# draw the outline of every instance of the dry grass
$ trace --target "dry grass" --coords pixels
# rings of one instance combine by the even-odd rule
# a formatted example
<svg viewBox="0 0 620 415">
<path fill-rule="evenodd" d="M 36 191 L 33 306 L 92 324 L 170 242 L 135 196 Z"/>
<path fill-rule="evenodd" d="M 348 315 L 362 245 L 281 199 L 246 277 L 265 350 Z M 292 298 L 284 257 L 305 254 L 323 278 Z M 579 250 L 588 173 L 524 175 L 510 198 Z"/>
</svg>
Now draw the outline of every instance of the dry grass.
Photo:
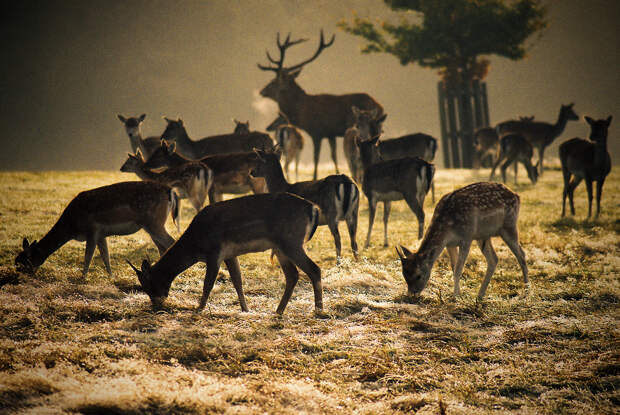
<svg viewBox="0 0 620 415">
<path fill-rule="evenodd" d="M 360 262 L 352 260 L 345 229 L 341 226 L 345 258 L 336 265 L 332 237 L 324 226 L 307 245 L 309 255 L 322 267 L 326 315 L 313 316 L 312 289 L 306 277 L 301 279 L 283 318 L 273 315 L 285 283 L 279 269 L 270 264 L 268 252 L 240 258 L 250 313 L 241 313 L 227 273 L 222 271 L 204 313 L 194 311 L 201 293 L 204 265 L 196 265 L 174 281 L 166 309 L 154 313 L 124 259 L 157 258 L 156 250 L 145 233 L 109 239 L 114 277 L 109 279 L 97 257 L 85 282 L 79 277 L 84 245 L 73 241 L 49 258 L 34 277 L 16 273 L 12 264 L 24 236 L 38 239 L 50 228 L 67 202 L 81 190 L 128 179 L 125 174 L 105 172 L 0 173 L 0 350 L 0 413 L 72 413 L 95 414 L 305 413 L 364 414 L 395 413 L 440 414 L 440 402 L 447 414 L 494 413 L 618 413 L 620 379 L 619 304 L 620 236 L 620 174 L 614 172 L 606 183 L 602 216 L 596 221 L 584 221 L 586 210 L 585 187 L 577 188 L 577 218 L 559 219 L 561 176 L 558 170 L 548 170 L 536 187 L 525 183 L 525 173 L 516 189 L 522 196 L 520 227 L 522 244 L 528 256 L 532 287 L 526 296 L 515 259 L 500 240 L 495 244 L 501 261 L 482 305 L 474 302 L 485 265 L 481 253 L 473 248 L 463 277 L 463 297 L 454 300 L 446 257 L 440 258 L 420 302 L 408 300 L 394 248 L 382 248 L 382 212 L 378 212 L 371 249 L 363 251 Z M 417 249 L 415 218 L 402 201 L 394 205 L 390 226 L 391 244 L 402 243 Z M 437 180 L 438 195 L 486 177 L 488 170 L 474 171 L 440 171 Z M 367 225 L 366 200 L 361 207 L 358 243 L 363 243 Z M 184 201 L 182 227 L 189 223 L 193 209 Z M 429 196 L 426 205 L 427 219 L 433 214 Z"/>
</svg>

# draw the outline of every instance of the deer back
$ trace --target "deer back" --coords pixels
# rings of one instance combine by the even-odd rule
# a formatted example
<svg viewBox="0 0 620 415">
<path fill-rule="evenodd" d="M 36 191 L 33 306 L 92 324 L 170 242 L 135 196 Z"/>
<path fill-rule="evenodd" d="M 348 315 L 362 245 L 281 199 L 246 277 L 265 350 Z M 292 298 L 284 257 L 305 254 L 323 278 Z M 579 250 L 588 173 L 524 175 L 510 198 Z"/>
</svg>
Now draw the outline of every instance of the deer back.
<svg viewBox="0 0 620 415">
<path fill-rule="evenodd" d="M 381 156 L 384 160 L 388 160 L 406 157 L 419 157 L 429 162 L 433 161 L 437 148 L 437 139 L 429 135 L 421 133 L 417 133 L 396 138 L 385 140 L 379 142 L 379 149 Z"/>
</svg>

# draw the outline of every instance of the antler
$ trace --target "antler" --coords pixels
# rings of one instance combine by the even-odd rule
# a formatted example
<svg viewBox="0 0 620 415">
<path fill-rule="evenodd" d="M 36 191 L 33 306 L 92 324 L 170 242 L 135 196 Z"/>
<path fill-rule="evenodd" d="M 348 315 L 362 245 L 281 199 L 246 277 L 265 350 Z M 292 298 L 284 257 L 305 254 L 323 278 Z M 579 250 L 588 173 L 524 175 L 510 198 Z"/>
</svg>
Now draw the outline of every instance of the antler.
<svg viewBox="0 0 620 415">
<path fill-rule="evenodd" d="M 280 34 L 278 31 L 276 40 L 280 53 L 280 60 L 273 59 L 267 50 L 266 55 L 269 61 L 277 66 L 264 66 L 258 63 L 257 66 L 262 70 L 269 70 L 273 71 L 278 72 L 282 70 L 286 50 L 293 45 L 307 41 L 308 39 L 301 38 L 293 41 L 290 40 L 291 33 L 288 33 L 284 43 L 281 43 L 280 38 Z"/>
<path fill-rule="evenodd" d="M 296 65 L 286 68 L 288 71 L 294 70 L 300 68 L 316 59 L 325 48 L 330 47 L 333 43 L 335 39 L 335 34 L 333 35 L 329 42 L 325 43 L 323 30 L 321 28 L 320 35 L 320 42 L 317 50 L 313 56 L 306 60 Z"/>
</svg>

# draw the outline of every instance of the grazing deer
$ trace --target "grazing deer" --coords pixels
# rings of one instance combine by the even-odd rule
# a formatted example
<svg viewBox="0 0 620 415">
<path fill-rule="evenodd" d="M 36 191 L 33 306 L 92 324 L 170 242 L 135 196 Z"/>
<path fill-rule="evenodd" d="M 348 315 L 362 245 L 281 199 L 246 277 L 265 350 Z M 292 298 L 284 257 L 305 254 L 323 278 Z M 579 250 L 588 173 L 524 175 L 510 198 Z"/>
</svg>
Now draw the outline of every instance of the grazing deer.
<svg viewBox="0 0 620 415">
<path fill-rule="evenodd" d="M 128 235 L 143 229 L 148 233 L 162 255 L 167 248 L 173 244 L 174 240 L 167 232 L 164 225 L 168 214 L 172 213 L 173 222 L 178 223 L 178 195 L 169 187 L 155 182 L 122 182 L 79 193 L 67 206 L 54 226 L 41 240 L 29 243 L 25 237 L 22 245 L 23 251 L 18 254 L 14 264 L 22 271 L 32 273 L 52 254 L 70 240 L 86 241 L 85 259 L 82 274 L 86 276 L 96 247 L 98 248 L 108 274 L 112 274 L 106 238 L 112 235 Z"/>
<path fill-rule="evenodd" d="M 213 182 L 213 172 L 205 165 L 199 162 L 190 162 L 177 166 L 169 168 L 160 173 L 154 172 L 145 167 L 145 163 L 139 149 L 137 155 L 129 154 L 127 159 L 120 169 L 123 172 L 133 172 L 143 180 L 155 181 L 180 190 L 180 194 L 188 198 L 197 213 L 201 209 L 208 193 Z"/>
<path fill-rule="evenodd" d="M 591 127 L 590 137 L 591 142 L 578 138 L 574 138 L 565 142 L 560 145 L 559 151 L 564 181 L 562 208 L 562 218 L 565 214 L 566 195 L 568 195 L 572 216 L 575 214 L 573 199 L 574 191 L 581 181 L 585 178 L 588 197 L 588 220 L 591 216 L 592 206 L 592 182 L 597 181 L 596 208 L 596 218 L 600 212 L 600 201 L 604 182 L 611 169 L 611 160 L 607 148 L 608 129 L 613 116 L 606 119 L 594 120 L 586 115 L 585 119 Z"/>
<path fill-rule="evenodd" d="M 364 169 L 362 189 L 368 200 L 369 208 L 369 225 L 365 247 L 369 247 L 377 202 L 384 201 L 384 246 L 388 246 L 387 228 L 390 210 L 391 202 L 404 199 L 418 219 L 418 236 L 422 239 L 424 226 L 424 215 L 423 206 L 425 197 L 428 192 L 435 173 L 435 166 L 417 157 L 408 157 L 380 162 L 380 156 L 378 148 L 378 136 L 370 140 L 357 142 L 360 149 L 362 162 Z"/>
<path fill-rule="evenodd" d="M 356 260 L 358 251 L 356 239 L 359 203 L 359 191 L 351 179 L 345 175 L 331 175 L 321 180 L 300 182 L 289 184 L 285 179 L 280 162 L 280 150 L 270 151 L 255 150 L 258 157 L 257 167 L 251 172 L 252 176 L 265 178 L 268 190 L 272 193 L 288 192 L 297 195 L 314 203 L 320 207 L 320 214 L 319 225 L 327 225 L 334 238 L 337 257 L 341 257 L 341 239 L 337 224 L 341 221 L 346 221 L 350 237 L 352 251 Z"/>
<path fill-rule="evenodd" d="M 235 124 L 235 128 L 233 132 L 235 134 L 240 135 L 244 134 L 248 134 L 250 133 L 249 120 L 245 122 L 238 121 L 237 119 L 232 119 Z"/>
<path fill-rule="evenodd" d="M 543 167 L 544 151 L 564 130 L 568 121 L 580 119 L 573 109 L 573 103 L 566 105 L 562 105 L 556 123 L 552 124 L 544 122 L 526 121 L 517 121 L 513 120 L 502 122 L 496 126 L 499 137 L 514 133 L 523 135 L 532 145 L 538 151 L 539 159 L 539 174 L 543 175 Z"/>
<path fill-rule="evenodd" d="M 156 148 L 158 148 L 160 144 L 160 137 L 152 137 L 142 138 L 141 125 L 147 114 L 143 114 L 138 117 L 131 117 L 127 118 L 120 114 L 117 114 L 118 119 L 124 124 L 126 132 L 129 137 L 132 151 L 134 154 L 139 148 L 143 155 L 148 158 Z"/>
<path fill-rule="evenodd" d="M 528 283 L 528 270 L 524 251 L 519 243 L 517 223 L 520 204 L 520 200 L 518 195 L 499 183 L 480 182 L 472 184 L 452 192 L 441 198 L 436 207 L 429 227 L 418 251 L 413 253 L 403 246 L 396 250 L 402 264 L 402 272 L 408 286 L 409 295 L 418 295 L 427 285 L 433 265 L 443 250 L 447 248 L 453 272 L 454 282 L 454 296 L 460 296 L 460 277 L 473 240 L 476 240 L 487 262 L 487 270 L 478 293 L 478 300 L 482 300 L 497 264 L 498 259 L 491 242 L 491 237 L 500 236 L 515 256 L 521 268 L 526 287 Z"/>
<path fill-rule="evenodd" d="M 167 297 L 173 280 L 180 273 L 200 260 L 207 264 L 202 296 L 198 308 L 204 308 L 219 271 L 221 261 L 225 262 L 237 293 L 242 311 L 248 312 L 242 286 L 242 280 L 237 255 L 273 249 L 279 261 L 286 278 L 286 287 L 276 312 L 282 315 L 298 279 L 297 267 L 307 274 L 313 285 L 316 312 L 323 310 L 321 274 L 320 268 L 307 255 L 302 245 L 312 237 L 318 223 L 319 209 L 310 202 L 290 193 L 254 195 L 229 200 L 205 207 L 194 219 L 176 243 L 152 266 L 144 259 L 140 270 L 130 264 L 138 276 L 141 285 L 150 298 L 154 306 L 159 307 Z"/>
<path fill-rule="evenodd" d="M 199 160 L 208 155 L 252 151 L 253 148 L 265 148 L 273 146 L 273 142 L 269 135 L 258 132 L 251 132 L 247 134 L 239 135 L 234 133 L 208 137 L 197 141 L 192 140 L 188 135 L 183 123 L 182 119 L 174 120 L 164 117 L 167 123 L 167 127 L 161 137 L 162 140 L 171 141 L 176 142 L 176 151 L 186 158 L 193 160 Z"/>
<path fill-rule="evenodd" d="M 282 44 L 278 32 L 276 41 L 280 54 L 279 60 L 274 59 L 267 51 L 267 57 L 270 62 L 269 66 L 257 65 L 262 71 L 275 71 L 276 77 L 259 92 L 263 96 L 272 99 L 278 103 L 281 112 L 287 115 L 291 123 L 309 134 L 312 139 L 314 148 L 314 170 L 313 179 L 317 180 L 317 173 L 321 142 L 323 138 L 327 137 L 331 150 L 331 156 L 338 174 L 338 166 L 336 152 L 336 137 L 343 136 L 345 131 L 353 123 L 352 105 L 364 109 L 378 108 L 381 113 L 384 109 L 368 94 L 362 93 L 339 95 L 332 95 L 326 94 L 314 95 L 308 94 L 296 83 L 296 79 L 305 65 L 315 60 L 325 48 L 331 47 L 335 38 L 335 34 L 329 42 L 325 42 L 323 33 L 321 29 L 319 46 L 314 55 L 298 64 L 287 67 L 283 66 L 286 51 L 289 47 L 303 42 L 308 39 L 290 40 L 290 33 Z"/>
<path fill-rule="evenodd" d="M 484 127 L 476 130 L 473 141 L 477 156 L 476 161 L 476 168 L 482 167 L 492 167 L 498 154 L 499 146 L 499 139 L 496 128 L 488 127 Z"/>
<path fill-rule="evenodd" d="M 504 136 L 500 139 L 498 155 L 492 167 L 489 180 L 493 180 L 494 174 L 497 167 L 502 164 L 501 168 L 502 180 L 506 184 L 506 168 L 512 163 L 514 163 L 514 176 L 515 186 L 517 183 L 518 162 L 522 163 L 526 169 L 529 178 L 533 184 L 536 184 L 538 177 L 538 165 L 533 165 L 531 160 L 533 155 L 533 149 L 531 144 L 521 134 L 509 134 Z"/>
<path fill-rule="evenodd" d="M 295 179 L 298 180 L 298 173 L 299 161 L 304 144 L 304 140 L 302 134 L 295 126 L 291 124 L 286 116 L 280 112 L 279 117 L 270 124 L 266 130 L 275 132 L 275 139 L 276 143 L 283 150 L 284 156 L 284 169 L 286 174 L 286 178 L 290 180 L 289 171 L 289 165 L 294 159 L 295 163 Z"/>
<path fill-rule="evenodd" d="M 221 200 L 223 193 L 243 194 L 251 190 L 255 193 L 263 193 L 267 192 L 264 179 L 251 177 L 250 173 L 255 167 L 258 159 L 254 151 L 248 152 L 210 155 L 198 161 L 207 166 L 213 173 L 213 184 L 210 188 L 209 195 L 210 204 Z M 163 167 L 175 168 L 191 161 L 175 152 L 175 143 L 168 145 L 163 141 L 160 146 L 146 162 L 143 168 L 152 169 Z"/>
<path fill-rule="evenodd" d="M 379 114 L 378 109 L 374 108 L 370 110 L 361 110 L 353 105 L 352 110 L 354 117 L 353 125 L 346 130 L 344 135 L 343 148 L 346 160 L 353 179 L 360 185 L 362 184 L 363 170 L 359 148 L 356 141 L 364 141 L 381 135 L 381 126 L 388 114 Z"/>
</svg>

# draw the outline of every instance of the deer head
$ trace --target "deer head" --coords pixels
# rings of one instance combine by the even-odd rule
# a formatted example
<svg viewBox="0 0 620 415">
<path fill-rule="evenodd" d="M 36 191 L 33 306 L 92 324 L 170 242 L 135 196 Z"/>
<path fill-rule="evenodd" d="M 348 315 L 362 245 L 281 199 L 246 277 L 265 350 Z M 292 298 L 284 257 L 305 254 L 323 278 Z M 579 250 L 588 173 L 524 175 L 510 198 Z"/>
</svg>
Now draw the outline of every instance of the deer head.
<svg viewBox="0 0 620 415">
<path fill-rule="evenodd" d="M 143 290 L 149 296 L 154 307 L 159 308 L 162 306 L 169 293 L 169 288 L 162 287 L 154 284 L 151 277 L 152 273 L 152 269 L 149 261 L 146 259 L 142 261 L 141 269 L 136 268 L 128 259 L 127 262 L 137 275 Z"/>
<path fill-rule="evenodd" d="M 175 141 L 185 129 L 181 117 L 176 120 L 170 119 L 166 117 L 163 117 L 166 122 L 167 122 L 167 126 L 162 135 L 160 140 Z"/>
<path fill-rule="evenodd" d="M 403 274 L 408 287 L 408 293 L 411 295 L 418 295 L 426 286 L 431 274 L 431 267 L 428 262 L 417 253 L 413 253 L 405 247 L 401 245 L 395 249 L 401 261 Z"/>
<path fill-rule="evenodd" d="M 133 172 L 140 168 L 144 164 L 144 160 L 141 152 L 138 148 L 136 154 L 128 153 L 128 157 L 124 164 L 121 166 L 120 171 L 123 172 Z"/>
<path fill-rule="evenodd" d="M 138 117 L 131 117 L 127 118 L 120 114 L 117 114 L 118 119 L 124 124 L 127 134 L 131 137 L 135 137 L 140 135 L 140 125 L 144 120 L 147 114 L 142 114 Z"/>
<path fill-rule="evenodd" d="M 382 131 L 382 124 L 385 120 L 387 116 L 387 113 L 379 114 L 379 108 L 374 108 L 370 110 L 362 110 L 355 106 L 351 108 L 354 118 L 354 125 L 360 132 L 360 136 L 362 139 L 366 139 L 379 136 Z"/>
<path fill-rule="evenodd" d="M 34 274 L 42 262 L 40 259 L 40 253 L 36 239 L 31 243 L 28 242 L 27 238 L 23 238 L 22 245 L 22 250 L 15 259 L 15 266 L 18 271 L 30 274 Z"/>
<path fill-rule="evenodd" d="M 283 44 L 281 41 L 279 32 L 278 31 L 276 42 L 280 52 L 280 58 L 277 60 L 271 57 L 268 51 L 266 53 L 267 57 L 270 62 L 268 66 L 258 64 L 259 69 L 266 71 L 272 71 L 276 73 L 276 77 L 259 92 L 263 96 L 278 101 L 284 92 L 300 87 L 296 84 L 295 80 L 305 65 L 316 59 L 324 49 L 332 45 L 335 39 L 335 35 L 333 35 L 329 42 L 325 42 L 323 32 L 321 29 L 319 46 L 313 56 L 298 64 L 288 67 L 283 67 L 286 50 L 290 47 L 308 40 L 302 38 L 291 41 L 289 32 Z"/>
<path fill-rule="evenodd" d="M 585 116 L 585 120 L 587 121 L 590 126 L 591 130 L 589 138 L 593 141 L 598 142 L 603 142 L 607 139 L 608 133 L 608 128 L 612 119 L 611 114 L 607 119 L 603 119 L 595 120 L 588 116 Z"/>
<path fill-rule="evenodd" d="M 247 134 L 250 132 L 249 121 L 248 119 L 245 123 L 237 120 L 238 119 L 232 119 L 235 124 L 234 134 Z"/>
<path fill-rule="evenodd" d="M 570 103 L 570 104 L 561 106 L 560 115 L 561 113 L 560 117 L 569 120 L 579 120 L 579 116 L 575 113 L 573 109 L 574 103 Z"/>
</svg>

